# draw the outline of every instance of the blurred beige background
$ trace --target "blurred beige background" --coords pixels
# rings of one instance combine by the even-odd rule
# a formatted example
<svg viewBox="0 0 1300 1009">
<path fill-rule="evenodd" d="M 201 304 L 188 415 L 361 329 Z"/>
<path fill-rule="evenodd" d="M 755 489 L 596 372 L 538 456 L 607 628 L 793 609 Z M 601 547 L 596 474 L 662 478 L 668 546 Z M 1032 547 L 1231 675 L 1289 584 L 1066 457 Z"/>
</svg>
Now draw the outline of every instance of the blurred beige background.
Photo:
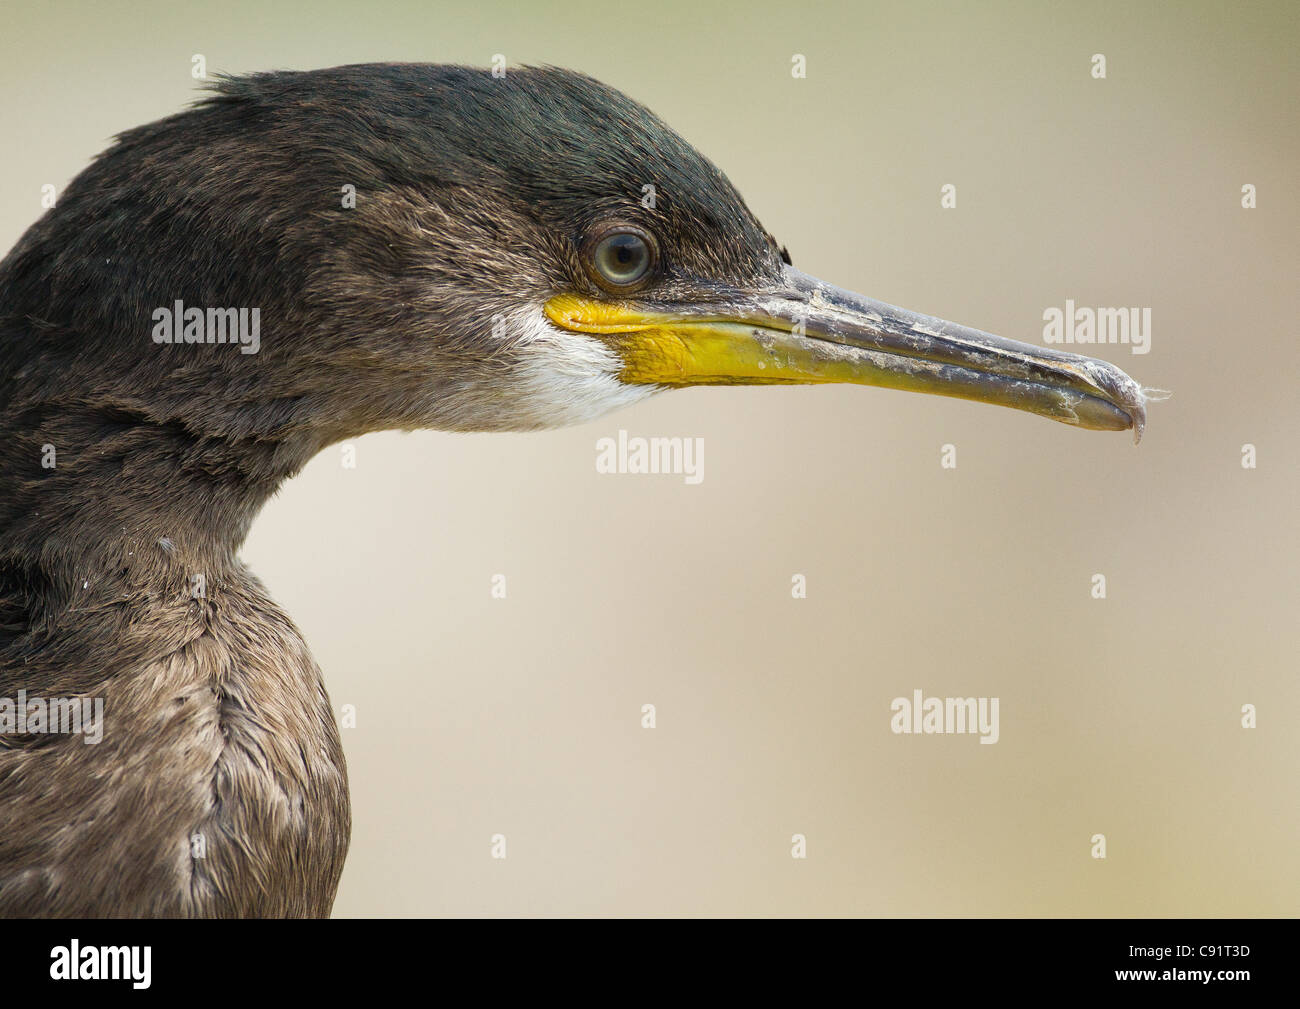
<svg viewBox="0 0 1300 1009">
<path fill-rule="evenodd" d="M 1148 356 L 1114 345 L 1097 352 L 1176 397 L 1153 407 L 1143 445 L 977 404 L 852 387 L 683 391 L 577 429 L 525 436 L 374 435 L 357 441 L 355 470 L 328 449 L 264 511 L 244 554 L 301 628 L 324 670 L 336 709 L 355 704 L 358 726 L 344 730 L 356 824 L 336 915 L 1293 915 L 1300 911 L 1297 468 L 1297 20 L 1293 5 L 798 3 L 269 3 L 86 5 L 9 2 L 0 47 L 4 158 L 0 242 L 6 251 L 40 212 L 40 185 L 66 183 L 118 131 L 178 110 L 194 96 L 189 57 L 202 52 L 212 73 L 378 61 L 556 63 L 589 72 L 647 103 L 720 165 L 803 270 L 885 300 L 1036 343 L 1047 306 L 1150 306 L 1154 329 Z M 920 688 L 928 695 L 1000 697 L 1001 741 L 890 733 L 890 700 Z M 595 440 L 628 433 L 705 438 L 705 479 L 596 474 Z M 942 184 L 957 185 L 958 209 L 939 209 Z M 808 599 L 791 599 L 791 574 L 807 575 Z M 1108 79 L 1091 79 L 1091 54 L 1106 54 Z M 1259 209 L 1240 208 L 1242 184 L 1257 186 Z M 807 835 L 807 860 L 789 857 L 793 833 Z M 492 834 L 507 835 L 508 859 L 490 858 Z M 1090 858 L 1092 834 L 1107 835 L 1107 860 Z M 507 575 L 508 599 L 489 597 L 494 573 Z M 658 728 L 640 728 L 642 704 L 657 705 Z M 791 54 L 807 56 L 807 79 L 791 79 Z M 1241 468 L 1242 444 L 1257 445 L 1258 469 Z M 1239 726 L 1245 703 L 1258 706 L 1258 729 Z M 1108 577 L 1108 599 L 1089 597 L 1096 572 Z M 957 446 L 957 469 L 939 467 L 944 443 Z"/>
</svg>

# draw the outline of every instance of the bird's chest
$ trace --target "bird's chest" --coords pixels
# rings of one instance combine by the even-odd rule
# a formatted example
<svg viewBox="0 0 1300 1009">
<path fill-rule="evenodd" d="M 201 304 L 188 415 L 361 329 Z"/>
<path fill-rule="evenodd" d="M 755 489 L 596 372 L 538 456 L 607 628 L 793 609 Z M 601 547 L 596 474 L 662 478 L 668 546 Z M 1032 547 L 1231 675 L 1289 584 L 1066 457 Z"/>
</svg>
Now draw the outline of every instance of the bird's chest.
<svg viewBox="0 0 1300 1009">
<path fill-rule="evenodd" d="M 151 593 L 139 607 L 122 607 L 123 592 L 110 592 L 112 605 L 83 604 L 67 629 L 55 627 L 50 637 L 58 642 L 33 663 L 0 667 L 0 693 L 34 692 L 102 700 L 102 717 L 91 734 L 47 735 L 42 744 L 0 748 L 0 914 L 91 916 L 325 916 L 330 911 L 351 832 L 346 773 L 338 732 L 317 666 L 295 628 L 253 579 L 237 575 L 226 577 L 201 599 L 182 601 L 170 588 Z"/>
<path fill-rule="evenodd" d="M 348 848 L 350 813 L 345 764 L 335 719 L 317 666 L 293 625 L 277 610 L 260 605 L 218 607 L 206 634 L 192 643 L 193 682 L 200 697 L 196 714 L 213 760 L 206 791 L 205 815 L 191 835 L 191 855 L 194 861 L 193 895 L 212 906 L 199 913 L 276 916 L 328 915 Z"/>
</svg>

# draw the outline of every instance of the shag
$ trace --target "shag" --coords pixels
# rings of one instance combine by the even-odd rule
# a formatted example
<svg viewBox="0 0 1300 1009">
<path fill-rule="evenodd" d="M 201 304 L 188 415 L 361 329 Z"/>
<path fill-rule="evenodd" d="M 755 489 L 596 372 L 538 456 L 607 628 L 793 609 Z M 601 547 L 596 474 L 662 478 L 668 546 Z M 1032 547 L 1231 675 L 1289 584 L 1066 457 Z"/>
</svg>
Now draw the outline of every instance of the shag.
<svg viewBox="0 0 1300 1009">
<path fill-rule="evenodd" d="M 843 382 L 928 392 L 1010 406 L 1088 429 L 1143 431 L 1145 391 L 1113 364 L 1007 340 L 876 302 L 801 274 L 716 167 L 640 104 L 589 77 L 550 67 L 493 73 L 458 66 L 378 64 L 224 78 L 190 110 L 127 132 L 77 177 L 0 264 L 0 914 L 11 916 L 327 916 L 350 841 L 350 810 L 343 750 L 321 674 L 300 634 L 236 554 L 267 497 L 325 446 L 377 430 L 524 431 L 580 423 L 672 387 Z M 96 743 L 68 719 L 102 708 Z"/>
</svg>

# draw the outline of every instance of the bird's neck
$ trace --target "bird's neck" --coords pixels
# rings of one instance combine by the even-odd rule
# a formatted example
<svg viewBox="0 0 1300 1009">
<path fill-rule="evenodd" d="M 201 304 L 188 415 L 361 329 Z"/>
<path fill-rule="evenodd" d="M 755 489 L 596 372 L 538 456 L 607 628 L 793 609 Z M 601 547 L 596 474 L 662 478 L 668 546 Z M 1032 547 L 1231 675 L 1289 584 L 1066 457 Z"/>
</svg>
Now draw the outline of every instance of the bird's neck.
<svg viewBox="0 0 1300 1009">
<path fill-rule="evenodd" d="M 197 573 L 229 570 L 256 514 L 282 481 L 298 470 L 320 447 L 319 437 L 300 431 L 273 433 L 253 426 L 237 434 L 214 431 L 201 417 L 160 420 L 126 400 L 85 405 L 74 400 L 0 411 L 0 564 L 39 567 L 49 578 L 71 582 L 97 576 L 121 580 L 139 588 L 162 566 L 173 571 L 177 562 Z"/>
</svg>

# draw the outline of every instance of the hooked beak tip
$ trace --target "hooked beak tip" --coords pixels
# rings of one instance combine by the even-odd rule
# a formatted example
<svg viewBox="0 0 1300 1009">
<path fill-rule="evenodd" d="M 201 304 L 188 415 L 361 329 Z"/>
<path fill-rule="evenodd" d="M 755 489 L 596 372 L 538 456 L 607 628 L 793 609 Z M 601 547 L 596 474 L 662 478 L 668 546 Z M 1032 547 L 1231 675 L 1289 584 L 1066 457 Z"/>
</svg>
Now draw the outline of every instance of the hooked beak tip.
<svg viewBox="0 0 1300 1009">
<path fill-rule="evenodd" d="M 1140 400 L 1129 413 L 1133 421 L 1134 439 L 1134 445 L 1140 443 L 1145 428 L 1147 403 L 1166 401 L 1173 395 L 1171 391 L 1150 387 L 1138 386 L 1138 394 Z"/>
</svg>

